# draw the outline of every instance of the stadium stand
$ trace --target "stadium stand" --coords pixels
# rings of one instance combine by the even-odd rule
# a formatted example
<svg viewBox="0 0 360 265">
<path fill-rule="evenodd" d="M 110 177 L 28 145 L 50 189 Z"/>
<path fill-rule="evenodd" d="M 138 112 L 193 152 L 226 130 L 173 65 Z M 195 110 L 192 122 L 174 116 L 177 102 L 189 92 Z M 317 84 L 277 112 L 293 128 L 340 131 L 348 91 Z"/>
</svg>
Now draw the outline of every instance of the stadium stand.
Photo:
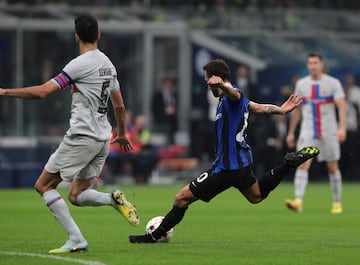
<svg viewBox="0 0 360 265">
<path fill-rule="evenodd" d="M 145 113 L 152 122 L 149 99 L 158 82 L 165 76 L 171 76 L 177 83 L 179 90 L 179 132 L 192 136 L 193 126 L 206 117 L 208 104 L 205 100 L 202 76 L 197 72 L 196 63 L 207 56 L 227 57 L 234 74 L 237 67 L 243 63 L 251 68 L 251 79 L 257 83 L 258 95 L 264 100 L 275 102 L 282 100 L 281 88 L 290 83 L 293 76 L 304 74 L 304 59 L 307 53 L 314 50 L 323 53 L 329 72 L 341 79 L 347 73 L 352 73 L 360 79 L 360 37 L 358 33 L 360 22 L 358 1 L 263 0 L 187 1 L 172 0 L 166 1 L 118 1 L 114 0 L 102 1 L 92 0 L 68 1 L 14 0 L 0 2 L 0 16 L 2 20 L 0 27 L 0 86 L 9 87 L 35 84 L 53 76 L 62 68 L 65 62 L 77 52 L 72 38 L 73 16 L 82 12 L 91 12 L 99 18 L 103 35 L 100 48 L 114 56 L 127 106 L 135 115 Z M 0 169 L 3 175 L 0 186 L 31 186 L 34 176 L 44 163 L 58 138 L 67 128 L 69 96 L 64 94 L 44 102 L 28 102 L 0 97 L 0 136 L 3 143 L 0 147 Z M 44 139 L 52 138 L 50 146 L 40 144 L 23 149 L 9 144 L 14 136 L 24 138 L 27 147 L 35 137 L 37 143 L 42 143 Z M 167 162 L 160 162 L 161 167 L 178 173 L 180 167 Z M 204 160 L 204 155 L 196 156 L 189 151 L 188 157 L 194 161 Z M 15 179 L 15 174 L 28 177 L 24 181 Z M 193 142 L 189 141 L 186 147 L 191 147 Z"/>
</svg>

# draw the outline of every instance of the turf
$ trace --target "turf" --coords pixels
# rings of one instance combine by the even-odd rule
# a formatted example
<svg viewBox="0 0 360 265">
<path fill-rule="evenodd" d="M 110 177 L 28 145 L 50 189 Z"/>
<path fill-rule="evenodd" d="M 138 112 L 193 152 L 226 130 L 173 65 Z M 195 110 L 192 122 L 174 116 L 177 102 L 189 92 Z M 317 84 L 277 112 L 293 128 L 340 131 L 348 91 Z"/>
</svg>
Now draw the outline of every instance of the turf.
<svg viewBox="0 0 360 265">
<path fill-rule="evenodd" d="M 292 198 L 293 188 L 292 183 L 282 183 L 265 201 L 257 205 L 250 204 L 236 191 L 231 189 L 218 196 L 209 205 L 202 202 L 194 203 L 189 209 L 183 221 L 175 229 L 175 236 L 171 242 L 146 245 L 135 245 L 128 243 L 127 236 L 131 233 L 143 233 L 147 221 L 152 217 L 165 214 L 171 207 L 173 198 L 180 186 L 122 186 L 128 199 L 136 204 L 141 216 L 141 223 L 139 227 L 132 227 L 115 211 L 109 207 L 69 207 L 72 213 L 89 243 L 89 252 L 60 255 L 62 260 L 52 259 L 46 256 L 49 249 L 62 245 L 66 241 L 67 236 L 44 205 L 42 199 L 33 190 L 0 190 L 0 263 L 8 265 L 31 264 L 129 264 L 133 265 L 140 264 L 152 265 L 167 264 L 243 264 L 250 265 L 267 264 L 271 265 L 292 264 L 356 264 L 360 258 L 359 248 L 360 244 L 360 214 L 358 200 L 360 183 L 345 183 L 343 189 L 344 214 L 330 215 L 331 195 L 328 183 L 310 183 L 304 202 L 304 212 L 300 214 L 291 212 L 284 207 L 284 198 Z M 34 254 L 40 256 L 23 256 Z M 61 191 L 65 198 L 65 191 Z"/>
</svg>

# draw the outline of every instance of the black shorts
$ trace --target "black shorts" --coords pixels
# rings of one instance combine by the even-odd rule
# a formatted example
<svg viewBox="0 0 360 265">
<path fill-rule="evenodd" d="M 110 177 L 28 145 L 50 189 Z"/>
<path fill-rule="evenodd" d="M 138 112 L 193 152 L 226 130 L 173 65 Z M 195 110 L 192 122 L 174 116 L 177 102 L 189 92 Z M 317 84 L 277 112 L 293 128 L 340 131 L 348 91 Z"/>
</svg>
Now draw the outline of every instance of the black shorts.
<svg viewBox="0 0 360 265">
<path fill-rule="evenodd" d="M 250 165 L 248 167 L 237 170 L 227 171 L 224 170 L 214 174 L 214 168 L 210 168 L 210 169 L 204 172 L 198 177 L 193 180 L 189 185 L 189 187 L 194 196 L 206 202 L 208 202 L 217 195 L 229 188 L 233 187 L 237 188 L 240 192 L 247 190 L 249 188 L 257 181 Z"/>
</svg>

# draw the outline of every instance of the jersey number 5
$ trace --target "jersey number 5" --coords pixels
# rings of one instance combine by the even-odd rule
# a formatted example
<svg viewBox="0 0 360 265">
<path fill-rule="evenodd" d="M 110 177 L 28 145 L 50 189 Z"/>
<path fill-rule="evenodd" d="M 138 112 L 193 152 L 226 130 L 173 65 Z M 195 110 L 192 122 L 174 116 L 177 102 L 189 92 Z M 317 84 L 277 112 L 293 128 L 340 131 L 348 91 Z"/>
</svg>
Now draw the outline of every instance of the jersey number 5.
<svg viewBox="0 0 360 265">
<path fill-rule="evenodd" d="M 104 82 L 103 81 L 101 94 L 100 105 L 98 111 L 100 113 L 106 113 L 108 109 L 108 104 L 109 96 L 107 88 L 109 88 L 110 84 L 110 81 L 108 80 Z"/>
</svg>

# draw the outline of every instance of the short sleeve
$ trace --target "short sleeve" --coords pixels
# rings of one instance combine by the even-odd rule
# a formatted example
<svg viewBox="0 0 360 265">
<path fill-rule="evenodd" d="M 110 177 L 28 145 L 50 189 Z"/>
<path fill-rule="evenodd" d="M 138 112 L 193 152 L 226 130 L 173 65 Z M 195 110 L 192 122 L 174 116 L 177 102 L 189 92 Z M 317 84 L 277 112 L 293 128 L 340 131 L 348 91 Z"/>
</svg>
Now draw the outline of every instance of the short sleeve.
<svg viewBox="0 0 360 265">
<path fill-rule="evenodd" d="M 81 63 L 79 59 L 79 57 L 77 57 L 69 62 L 63 69 L 63 72 L 65 72 L 71 80 L 75 81 L 79 79 L 83 74 L 81 69 L 86 69 L 88 68 L 83 65 L 81 65 Z"/>
<path fill-rule="evenodd" d="M 120 88 L 120 85 L 118 80 L 115 76 L 114 81 L 112 87 L 110 87 L 110 93 L 113 93 Z"/>
</svg>

